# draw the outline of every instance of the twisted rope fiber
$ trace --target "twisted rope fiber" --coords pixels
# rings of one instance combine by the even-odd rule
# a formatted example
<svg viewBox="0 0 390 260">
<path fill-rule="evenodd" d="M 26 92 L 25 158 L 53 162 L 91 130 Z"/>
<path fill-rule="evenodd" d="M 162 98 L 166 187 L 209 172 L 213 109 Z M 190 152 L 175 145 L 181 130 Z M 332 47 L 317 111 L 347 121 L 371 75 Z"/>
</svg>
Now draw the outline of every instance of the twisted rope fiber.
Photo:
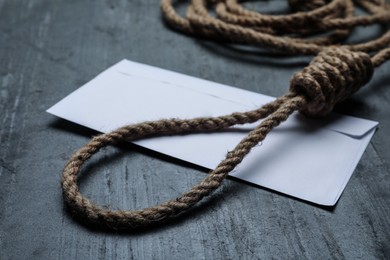
<svg viewBox="0 0 390 260">
<path fill-rule="evenodd" d="M 188 209 L 219 187 L 226 176 L 240 163 L 253 147 L 266 138 L 267 134 L 285 120 L 296 110 L 310 116 L 323 116 L 331 112 L 335 104 L 347 98 L 369 81 L 375 68 L 390 58 L 389 48 L 383 48 L 388 42 L 388 33 L 376 40 L 362 44 L 337 47 L 330 47 L 326 45 L 335 36 L 322 36 L 316 39 L 291 39 L 291 44 L 280 45 L 282 38 L 271 34 L 281 32 L 280 20 L 295 21 L 300 27 L 289 26 L 288 33 L 295 30 L 306 35 L 312 31 L 330 27 L 336 30 L 333 35 L 340 37 L 349 33 L 349 27 L 369 23 L 388 23 L 388 14 L 384 14 L 382 10 L 390 10 L 384 2 L 379 0 L 370 2 L 358 1 L 370 14 L 367 19 L 354 20 L 351 10 L 354 6 L 352 1 L 336 0 L 328 3 L 322 0 L 304 1 L 289 1 L 293 8 L 306 11 L 275 18 L 266 16 L 243 9 L 235 0 L 221 1 L 211 1 L 193 0 L 185 19 L 178 16 L 170 0 L 162 0 L 162 10 L 169 24 L 186 32 L 212 38 L 212 35 L 239 42 L 247 41 L 238 38 L 233 29 L 233 33 L 225 25 L 217 29 L 215 19 L 207 16 L 206 5 L 212 3 L 217 5 L 217 13 L 226 14 L 226 9 L 245 20 L 235 20 L 237 24 L 249 23 L 256 29 L 247 29 L 257 33 L 256 37 L 267 35 L 279 39 L 272 44 L 265 40 L 262 46 L 271 47 L 290 53 L 317 54 L 310 64 L 292 77 L 289 91 L 283 96 L 257 109 L 246 112 L 240 112 L 218 117 L 207 117 L 183 120 L 179 119 L 167 119 L 124 126 L 110 133 L 97 136 L 73 155 L 64 168 L 62 179 L 62 188 L 65 201 L 75 213 L 91 223 L 101 225 L 113 229 L 134 229 L 162 222 Z M 262 119 L 261 123 L 246 136 L 232 151 L 228 152 L 225 159 L 200 182 L 179 197 L 159 205 L 141 210 L 110 210 L 95 205 L 80 193 L 77 183 L 77 177 L 83 164 L 103 147 L 125 141 L 132 141 L 153 136 L 173 135 L 217 131 L 236 125 L 256 122 Z M 301 21 L 313 18 L 313 14 L 331 18 L 316 28 L 311 27 Z M 377 51 L 371 58 L 366 52 Z M 340 26 L 335 26 L 335 21 L 339 21 Z M 267 25 L 262 29 L 260 22 Z M 257 45 L 260 41 L 250 43 Z M 341 15 L 347 18 L 337 18 Z M 232 37 L 227 36 L 231 33 Z"/>
<path fill-rule="evenodd" d="M 375 24 L 387 26 L 390 20 L 390 6 L 383 0 L 370 1 L 364 0 L 354 0 L 358 5 L 367 11 L 371 15 L 359 16 L 353 16 L 357 5 L 351 0 L 315 1 L 301 0 L 289 0 L 289 5 L 299 9 L 317 2 L 323 3 L 319 8 L 305 12 L 299 12 L 287 15 L 266 15 L 247 10 L 235 0 L 192 0 L 187 8 L 186 16 L 182 17 L 178 14 L 173 6 L 172 0 L 161 0 L 161 7 L 165 20 L 172 27 L 186 34 L 235 43 L 246 44 L 274 49 L 290 54 L 315 55 L 328 46 L 338 44 L 349 36 L 351 29 L 357 26 L 365 26 Z M 375 52 L 388 47 L 390 42 L 390 30 L 378 38 L 364 43 L 347 45 L 346 48 L 357 51 L 368 52 Z M 213 17 L 208 11 L 208 6 L 215 9 L 217 17 Z M 315 37 L 319 33 L 328 33 L 328 35 Z M 302 36 L 313 36 L 308 38 L 302 38 Z M 375 66 L 380 65 L 375 62 Z"/>
</svg>

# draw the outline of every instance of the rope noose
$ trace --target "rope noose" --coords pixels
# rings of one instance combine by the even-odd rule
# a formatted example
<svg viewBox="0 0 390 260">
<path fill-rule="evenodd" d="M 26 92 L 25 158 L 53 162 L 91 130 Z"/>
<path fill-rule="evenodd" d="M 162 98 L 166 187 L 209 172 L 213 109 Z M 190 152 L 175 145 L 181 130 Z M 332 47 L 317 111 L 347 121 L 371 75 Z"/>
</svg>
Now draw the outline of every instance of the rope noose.
<svg viewBox="0 0 390 260">
<path fill-rule="evenodd" d="M 86 145 L 74 154 L 65 167 L 62 178 L 62 186 L 64 198 L 69 207 L 79 216 L 91 223 L 105 226 L 114 229 L 135 229 L 162 222 L 188 209 L 219 187 L 226 176 L 239 164 L 255 145 L 264 140 L 268 133 L 286 119 L 295 111 L 299 110 L 311 116 L 322 116 L 330 112 L 335 104 L 349 96 L 367 82 L 372 76 L 373 68 L 370 57 L 364 53 L 353 52 L 344 48 L 330 48 L 319 53 L 312 63 L 301 72 L 294 75 L 291 81 L 290 92 L 270 103 L 258 109 L 252 111 L 211 118 L 199 118 L 187 120 L 180 120 L 176 119 L 155 121 L 125 126 L 107 134 L 103 134 L 95 137 Z M 153 135 L 171 135 L 204 131 L 215 131 L 236 125 L 255 122 L 262 118 L 266 118 L 240 142 L 213 171 L 209 173 L 205 179 L 177 198 L 156 206 L 140 210 L 109 210 L 95 205 L 80 193 L 77 183 L 77 177 L 83 164 L 103 147 L 123 141 L 134 141 Z"/>
</svg>

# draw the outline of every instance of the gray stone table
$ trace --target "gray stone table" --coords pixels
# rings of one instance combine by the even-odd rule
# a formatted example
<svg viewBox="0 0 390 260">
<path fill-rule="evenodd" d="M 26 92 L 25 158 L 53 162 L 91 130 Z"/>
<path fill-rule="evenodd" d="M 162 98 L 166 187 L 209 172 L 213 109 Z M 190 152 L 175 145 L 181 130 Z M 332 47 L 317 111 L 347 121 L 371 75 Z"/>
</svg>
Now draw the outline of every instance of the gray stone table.
<svg viewBox="0 0 390 260">
<path fill-rule="evenodd" d="M 63 203 L 59 181 L 62 168 L 73 151 L 84 145 L 95 132 L 49 115 L 45 110 L 111 65 L 124 58 L 278 97 L 285 92 L 292 73 L 301 69 L 312 57 L 287 57 L 268 54 L 261 50 L 236 49 L 180 34 L 167 28 L 162 21 L 158 0 L 0 0 L 0 255 L 0 259 L 251 259 L 264 258 L 291 259 L 390 259 L 390 253 L 390 149 L 390 61 L 376 70 L 373 80 L 352 98 L 337 107 L 338 112 L 379 121 L 380 127 L 368 147 L 337 205 L 330 208 L 317 206 L 280 194 L 231 179 L 225 181 L 223 187 L 185 216 L 164 226 L 135 233 L 113 233 L 88 227 L 72 218 Z M 80 181 L 82 192 L 99 204 L 126 209 L 146 207 L 175 197 L 206 176 L 206 170 L 130 145 L 107 148 L 89 163 L 85 172 Z M 378 26 L 355 31 L 355 40 L 366 40 L 378 33 Z M 277 10 L 285 1 L 258 2 L 266 10 Z"/>
</svg>

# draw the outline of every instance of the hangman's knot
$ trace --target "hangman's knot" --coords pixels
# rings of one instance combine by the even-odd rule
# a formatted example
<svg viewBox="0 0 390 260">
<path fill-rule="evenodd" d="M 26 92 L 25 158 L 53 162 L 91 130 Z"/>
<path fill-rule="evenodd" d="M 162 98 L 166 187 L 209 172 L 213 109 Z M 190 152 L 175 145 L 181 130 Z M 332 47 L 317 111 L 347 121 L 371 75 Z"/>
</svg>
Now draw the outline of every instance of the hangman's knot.
<svg viewBox="0 0 390 260">
<path fill-rule="evenodd" d="M 369 55 L 365 53 L 351 51 L 345 48 L 331 47 L 321 52 L 313 59 L 311 63 L 300 72 L 297 73 L 291 78 L 290 91 L 299 95 L 303 95 L 307 101 L 307 105 L 300 111 L 310 116 L 322 116 L 331 112 L 336 104 L 346 99 L 368 82 L 371 78 L 373 73 L 373 65 Z"/>
</svg>

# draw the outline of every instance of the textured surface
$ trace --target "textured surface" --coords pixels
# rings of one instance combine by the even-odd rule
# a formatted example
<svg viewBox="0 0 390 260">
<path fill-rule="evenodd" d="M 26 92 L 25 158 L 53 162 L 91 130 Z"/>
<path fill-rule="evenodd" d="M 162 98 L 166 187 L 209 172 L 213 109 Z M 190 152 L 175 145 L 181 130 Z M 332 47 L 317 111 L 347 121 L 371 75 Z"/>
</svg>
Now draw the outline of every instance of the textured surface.
<svg viewBox="0 0 390 260">
<path fill-rule="evenodd" d="M 94 132 L 55 118 L 45 113 L 46 109 L 109 66 L 124 58 L 275 96 L 283 94 L 288 88 L 288 82 L 293 72 L 300 70 L 311 57 L 274 57 L 261 51 L 237 50 L 184 36 L 167 29 L 161 21 L 158 3 L 154 0 L 131 1 L 119 0 L 96 1 L 0 0 L 0 194 L 0 259 L 102 259 L 106 258 L 129 259 L 158 259 L 295 258 L 342 258 L 385 259 L 390 257 L 390 180 L 389 176 L 390 158 L 389 116 L 390 104 L 390 62 L 377 69 L 371 82 L 351 99 L 336 108 L 340 112 L 380 121 L 380 127 L 366 151 L 338 204 L 333 208 L 321 208 L 266 190 L 228 179 L 220 190 L 185 217 L 163 227 L 135 234 L 114 234 L 88 228 L 74 221 L 63 206 L 59 182 L 61 170 L 71 153 L 86 143 Z M 129 209 L 149 206 L 175 197 L 204 177 L 204 170 L 127 145 L 107 149 L 88 164 L 80 184 L 83 193 L 100 204 Z M 355 40 L 366 40 L 380 29 L 373 27 L 356 31 Z M 265 2 L 260 4 L 267 10 L 273 10 L 284 2 L 276 1 L 271 7 Z"/>
</svg>

